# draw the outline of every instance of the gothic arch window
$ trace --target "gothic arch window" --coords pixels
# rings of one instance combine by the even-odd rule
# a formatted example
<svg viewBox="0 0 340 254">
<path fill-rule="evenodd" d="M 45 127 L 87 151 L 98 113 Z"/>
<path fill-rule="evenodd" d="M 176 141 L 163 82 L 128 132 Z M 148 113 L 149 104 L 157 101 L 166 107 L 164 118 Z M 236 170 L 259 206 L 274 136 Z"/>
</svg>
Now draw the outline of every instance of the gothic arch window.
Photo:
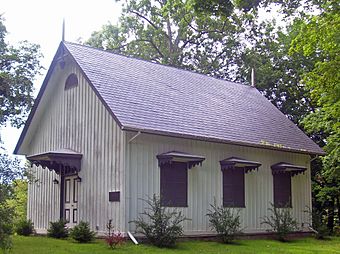
<svg viewBox="0 0 340 254">
<path fill-rule="evenodd" d="M 75 87 L 78 86 L 78 79 L 75 73 L 71 73 L 67 78 L 65 82 L 65 86 L 64 89 L 67 90 Z"/>
</svg>

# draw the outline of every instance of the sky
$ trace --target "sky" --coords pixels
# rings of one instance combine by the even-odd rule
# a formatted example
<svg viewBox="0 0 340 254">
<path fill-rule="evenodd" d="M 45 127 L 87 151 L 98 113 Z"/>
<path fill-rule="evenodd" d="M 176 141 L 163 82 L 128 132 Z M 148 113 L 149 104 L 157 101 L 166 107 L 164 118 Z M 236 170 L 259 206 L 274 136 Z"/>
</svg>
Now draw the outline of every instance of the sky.
<svg viewBox="0 0 340 254">
<path fill-rule="evenodd" d="M 89 38 L 92 32 L 100 29 L 105 24 L 109 22 L 116 24 L 120 14 L 121 9 L 120 4 L 113 0 L 59 0 L 55 1 L 49 0 L 0 0 L 0 12 L 5 20 L 4 23 L 8 32 L 6 40 L 9 44 L 14 46 L 20 41 L 26 40 L 40 45 L 43 56 L 41 63 L 44 68 L 41 75 L 34 81 L 35 94 L 37 94 L 42 84 L 44 77 L 62 38 L 62 27 L 63 19 L 65 19 L 65 41 L 76 42 L 80 39 L 83 41 Z M 1 137 L 4 143 L 4 147 L 8 153 L 12 153 L 22 131 L 8 126 L 1 128 Z"/>
</svg>

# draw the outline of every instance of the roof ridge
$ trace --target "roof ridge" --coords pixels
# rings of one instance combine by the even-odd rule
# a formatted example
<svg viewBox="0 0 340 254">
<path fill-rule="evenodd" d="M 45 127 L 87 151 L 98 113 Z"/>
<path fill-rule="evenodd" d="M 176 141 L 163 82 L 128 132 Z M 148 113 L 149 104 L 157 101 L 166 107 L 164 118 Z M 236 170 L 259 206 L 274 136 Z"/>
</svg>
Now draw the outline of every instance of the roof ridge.
<svg viewBox="0 0 340 254">
<path fill-rule="evenodd" d="M 185 72 L 189 72 L 195 74 L 204 76 L 206 78 L 216 79 L 217 80 L 227 82 L 236 85 L 240 85 L 244 86 L 258 90 L 257 88 L 246 84 L 229 80 L 212 76 L 198 72 L 189 69 L 185 69 L 174 66 L 169 65 L 156 62 L 155 62 L 134 56 L 125 55 L 120 53 L 115 52 L 109 49 L 97 48 L 89 45 L 81 44 L 73 42 L 66 41 L 62 41 L 62 43 L 67 44 L 71 44 L 71 45 L 83 47 L 88 48 L 94 50 L 100 51 L 104 53 L 112 54 L 123 57 L 139 61 L 141 61 L 153 64 L 167 68 L 170 68 Z"/>
</svg>

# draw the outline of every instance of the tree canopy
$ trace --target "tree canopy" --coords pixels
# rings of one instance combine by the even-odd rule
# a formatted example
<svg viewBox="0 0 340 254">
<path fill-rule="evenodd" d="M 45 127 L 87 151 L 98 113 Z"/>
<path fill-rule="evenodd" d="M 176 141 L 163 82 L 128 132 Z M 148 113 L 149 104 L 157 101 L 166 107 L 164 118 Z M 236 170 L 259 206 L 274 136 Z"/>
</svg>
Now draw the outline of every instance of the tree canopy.
<svg viewBox="0 0 340 254">
<path fill-rule="evenodd" d="M 33 104 L 33 82 L 34 78 L 39 72 L 41 68 L 39 61 L 41 55 L 38 45 L 29 43 L 26 41 L 20 42 L 17 47 L 12 46 L 7 43 L 5 39 L 7 32 L 1 15 L 0 18 L 0 106 L 0 126 L 5 124 L 8 120 L 13 126 L 20 127 L 26 119 L 28 113 Z"/>
<path fill-rule="evenodd" d="M 328 225 L 331 231 L 334 223 L 336 207 L 338 212 L 338 221 L 340 218 L 340 81 L 340 73 L 339 69 L 340 63 L 340 7 L 336 1 L 326 1 L 321 3 L 320 7 L 321 11 L 320 15 L 311 16 L 304 20 L 300 27 L 299 33 L 292 42 L 290 51 L 292 55 L 296 53 L 303 54 L 307 59 L 316 55 L 317 59 L 311 69 L 303 73 L 302 82 L 311 90 L 311 99 L 316 106 L 316 109 L 305 117 L 302 121 L 305 129 L 311 136 L 315 140 L 322 146 L 327 153 L 322 160 L 322 168 L 316 172 L 314 177 L 315 183 L 314 188 L 315 200 L 319 205 L 321 210 L 326 207 L 328 212 Z"/>
<path fill-rule="evenodd" d="M 0 106 L 0 127 L 9 122 L 16 127 L 20 127 L 26 119 L 27 114 L 31 108 L 33 103 L 33 81 L 36 74 L 38 74 L 41 68 L 39 61 L 41 55 L 38 45 L 29 43 L 26 41 L 20 43 L 17 48 L 8 44 L 5 39 L 7 32 L 1 14 L 0 16 Z M 0 146 L 0 239 L 0 248 L 6 251 L 11 247 L 11 241 L 10 236 L 12 232 L 16 206 L 8 204 L 10 199 L 16 198 L 15 191 L 15 180 L 24 175 L 24 169 L 20 164 L 19 160 L 11 158 Z"/>
<path fill-rule="evenodd" d="M 87 44 L 97 47 L 112 50 L 116 52 L 152 61 L 195 71 L 220 78 L 235 79 L 236 60 L 239 56 L 241 49 L 245 47 L 245 42 L 242 38 L 251 36 L 253 32 L 253 15 L 242 11 L 234 12 L 234 6 L 227 1 L 213 10 L 207 15 L 206 11 L 198 5 L 195 1 L 169 0 L 131 0 L 125 4 L 118 25 L 107 24 L 103 26 L 102 30 L 93 33 Z"/>
</svg>

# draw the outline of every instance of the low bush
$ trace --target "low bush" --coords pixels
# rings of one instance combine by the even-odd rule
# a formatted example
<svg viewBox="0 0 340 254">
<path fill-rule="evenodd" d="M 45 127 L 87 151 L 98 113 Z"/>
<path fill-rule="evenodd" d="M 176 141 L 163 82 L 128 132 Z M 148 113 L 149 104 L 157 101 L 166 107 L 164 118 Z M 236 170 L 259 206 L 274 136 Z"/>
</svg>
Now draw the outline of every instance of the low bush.
<svg viewBox="0 0 340 254">
<path fill-rule="evenodd" d="M 115 248 L 120 245 L 125 241 L 124 235 L 120 232 L 115 232 L 112 224 L 112 220 L 110 219 L 106 226 L 108 230 L 108 232 L 106 236 L 105 235 L 105 240 L 108 245 L 111 249 Z"/>
<path fill-rule="evenodd" d="M 68 236 L 68 229 L 66 226 L 66 221 L 62 219 L 59 220 L 55 222 L 50 222 L 50 225 L 47 231 L 47 235 L 50 237 L 62 239 L 63 238 L 67 238 Z"/>
<path fill-rule="evenodd" d="M 13 232 L 13 225 L 12 225 L 14 210 L 5 203 L 1 204 L 1 187 L 2 187 L 0 183 L 0 185 L 0 249 L 3 253 L 7 253 L 11 250 L 12 246 L 12 240 L 11 235 Z"/>
<path fill-rule="evenodd" d="M 312 223 L 311 225 L 309 224 L 310 229 L 315 233 L 315 238 L 320 240 L 324 239 L 329 235 L 329 231 L 327 225 L 324 220 L 323 217 L 323 213 L 318 211 L 315 209 L 313 209 L 307 208 L 305 212 L 310 216 L 310 220 Z"/>
<path fill-rule="evenodd" d="M 70 237 L 76 241 L 80 243 L 85 243 L 93 241 L 95 237 L 95 232 L 91 231 L 89 224 L 89 223 L 82 221 L 80 221 L 79 224 L 74 227 L 70 230 Z"/>
<path fill-rule="evenodd" d="M 333 234 L 338 237 L 340 236 L 340 226 L 334 226 L 333 230 Z"/>
<path fill-rule="evenodd" d="M 240 225 L 241 227 L 241 222 L 239 214 L 239 210 L 236 210 L 232 208 L 224 207 L 220 207 L 215 204 L 214 205 L 210 204 L 211 210 L 208 211 L 207 216 L 209 217 L 209 221 L 211 228 L 215 230 L 223 243 L 229 243 L 234 240 L 236 235 L 241 233 Z"/>
<path fill-rule="evenodd" d="M 166 208 L 161 206 L 161 199 L 157 195 L 153 195 L 153 198 L 144 201 L 150 206 L 141 215 L 137 220 L 131 222 L 135 223 L 136 227 L 136 232 L 144 235 L 150 243 L 158 247 L 171 247 L 175 245 L 176 241 L 183 233 L 183 228 L 181 224 L 183 221 L 187 220 L 183 214 L 173 209 Z"/>
<path fill-rule="evenodd" d="M 298 229 L 297 225 L 298 225 L 296 220 L 295 220 L 291 214 L 291 209 L 287 206 L 288 207 L 279 208 L 275 207 L 274 204 L 270 203 L 270 208 L 267 209 L 272 213 L 270 214 L 272 215 L 263 217 L 262 220 L 261 224 L 266 224 L 270 226 L 271 228 L 269 231 L 275 232 L 277 236 L 279 241 L 288 241 L 287 237 L 289 233 L 296 231 Z"/>
<path fill-rule="evenodd" d="M 15 230 L 18 235 L 27 236 L 28 236 L 34 233 L 34 225 L 32 221 L 30 220 L 20 220 L 16 225 Z"/>
</svg>

